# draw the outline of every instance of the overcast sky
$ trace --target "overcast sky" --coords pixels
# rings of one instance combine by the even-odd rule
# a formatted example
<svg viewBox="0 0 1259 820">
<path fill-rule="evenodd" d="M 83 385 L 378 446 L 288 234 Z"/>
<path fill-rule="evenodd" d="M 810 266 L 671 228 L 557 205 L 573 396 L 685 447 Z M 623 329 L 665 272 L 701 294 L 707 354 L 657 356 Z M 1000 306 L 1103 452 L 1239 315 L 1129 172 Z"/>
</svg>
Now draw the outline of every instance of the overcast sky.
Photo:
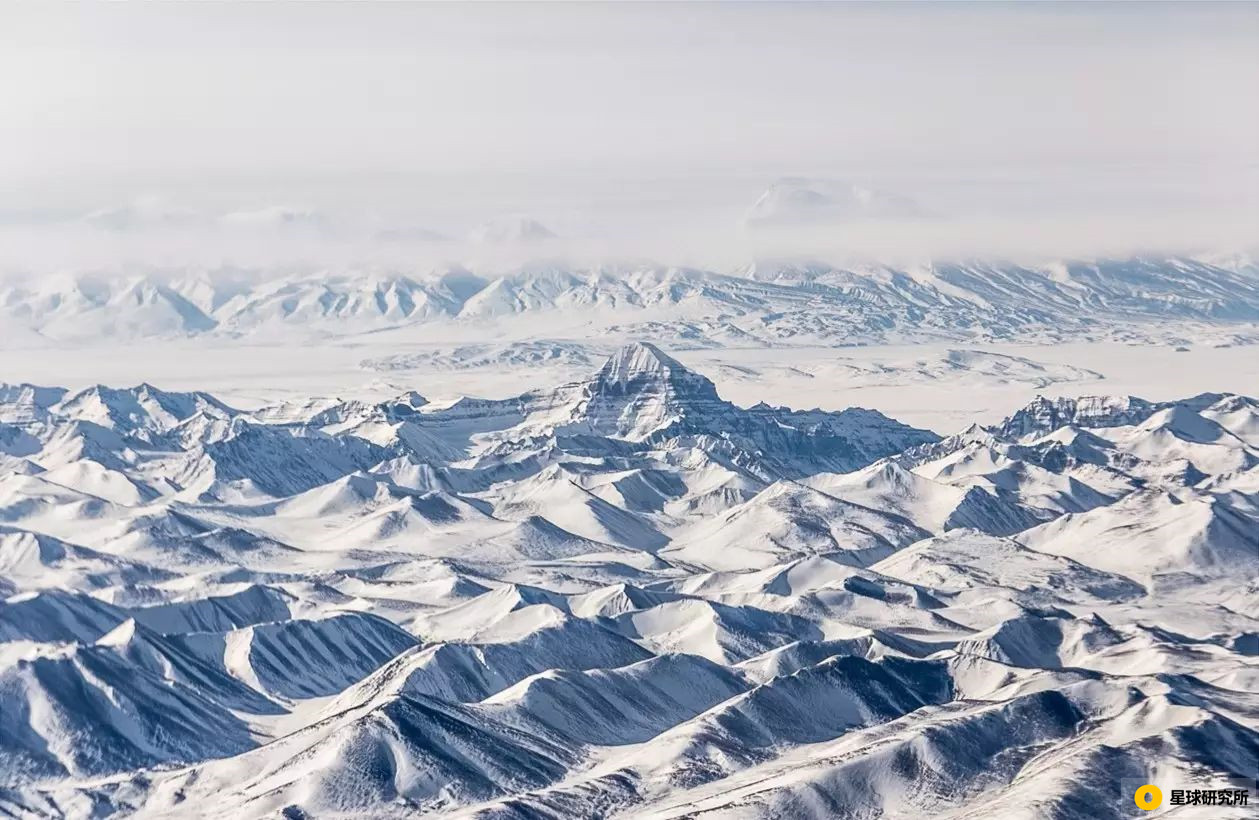
<svg viewBox="0 0 1259 820">
<path fill-rule="evenodd" d="M 717 237 L 775 177 L 790 174 L 847 179 L 914 197 L 934 211 L 975 227 L 987 220 L 1018 220 L 1017 232 L 1092 230 L 1126 236 L 1180 231 L 1184 243 L 1242 241 L 1259 218 L 1259 9 L 1255 4 L 796 5 L 792 4 L 90 4 L 9 3 L 0 6 L 0 220 L 11 226 L 60 220 L 137 201 L 219 212 L 282 204 L 319 209 L 343 221 L 458 232 L 488 216 L 509 212 L 533 213 L 564 235 L 633 238 L 681 225 Z"/>
</svg>

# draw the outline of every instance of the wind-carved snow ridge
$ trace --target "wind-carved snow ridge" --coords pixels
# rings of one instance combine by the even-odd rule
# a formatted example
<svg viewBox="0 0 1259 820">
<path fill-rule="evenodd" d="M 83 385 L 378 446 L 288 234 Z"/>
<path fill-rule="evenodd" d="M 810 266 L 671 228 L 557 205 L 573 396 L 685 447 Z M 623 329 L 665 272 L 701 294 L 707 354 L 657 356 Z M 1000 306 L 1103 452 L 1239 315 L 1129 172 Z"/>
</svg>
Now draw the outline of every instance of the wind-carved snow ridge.
<svg viewBox="0 0 1259 820">
<path fill-rule="evenodd" d="M 96 386 L 74 392 L 29 384 L 0 386 L 0 812 L 22 817 L 741 817 L 1129 817 L 1133 782 L 1172 788 L 1254 787 L 1259 757 L 1259 400 L 1225 392 L 1160 402 L 1125 396 L 1039 398 L 999 422 L 941 437 L 860 407 L 834 411 L 736 405 L 655 342 L 627 344 L 571 382 L 503 399 L 426 400 L 441 384 L 419 384 L 393 398 L 293 401 L 245 412 L 207 393 Z"/>
</svg>

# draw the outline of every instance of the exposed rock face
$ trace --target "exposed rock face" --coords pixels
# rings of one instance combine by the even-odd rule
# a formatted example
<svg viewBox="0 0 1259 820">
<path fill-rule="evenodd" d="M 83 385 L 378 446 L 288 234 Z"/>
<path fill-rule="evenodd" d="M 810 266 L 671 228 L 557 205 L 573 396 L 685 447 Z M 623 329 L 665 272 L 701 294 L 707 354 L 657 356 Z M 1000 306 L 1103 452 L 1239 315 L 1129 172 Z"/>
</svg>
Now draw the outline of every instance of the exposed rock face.
<svg viewBox="0 0 1259 820">
<path fill-rule="evenodd" d="M 912 446 L 939 440 L 935 434 L 904 425 L 872 410 L 853 408 L 838 412 L 793 410 L 760 404 L 746 410 L 720 398 L 711 380 L 690 370 L 649 343 L 634 343 L 619 350 L 584 388 L 585 399 L 574 408 L 573 422 L 598 434 L 635 441 L 660 442 L 680 438 L 691 442 L 701 437 L 771 461 L 782 475 L 796 477 L 824 470 L 851 470 Z"/>
<path fill-rule="evenodd" d="M 1085 428 L 1100 428 L 1139 424 L 1163 406 L 1130 396 L 1089 396 L 1077 398 L 1048 398 L 1040 396 L 1010 417 L 995 429 L 1000 435 L 1015 438 L 1038 432 L 1045 433 L 1068 425 Z"/>
<path fill-rule="evenodd" d="M 720 399 L 713 383 L 706 378 L 689 370 L 651 344 L 637 343 L 624 347 L 609 359 L 588 386 L 589 398 L 579 413 L 581 419 L 602 434 L 638 441 L 672 427 L 685 429 L 688 421 L 698 421 L 701 428 L 703 417 L 728 413 L 732 406 Z"/>
</svg>

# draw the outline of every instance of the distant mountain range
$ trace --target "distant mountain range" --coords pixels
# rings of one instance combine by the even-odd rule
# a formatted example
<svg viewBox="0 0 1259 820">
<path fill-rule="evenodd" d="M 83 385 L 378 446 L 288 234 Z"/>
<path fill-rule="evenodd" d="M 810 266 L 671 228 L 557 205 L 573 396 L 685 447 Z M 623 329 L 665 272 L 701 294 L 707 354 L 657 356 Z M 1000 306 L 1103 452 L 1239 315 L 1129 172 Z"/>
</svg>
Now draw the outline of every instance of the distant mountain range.
<svg viewBox="0 0 1259 820">
<path fill-rule="evenodd" d="M 1038 399 L 1000 422 L 942 436 L 858 407 L 835 412 L 733 404 L 655 344 L 633 343 L 575 381 L 505 399 L 434 402 L 413 391 L 385 401 L 311 400 L 242 411 L 206 393 L 97 386 L 76 392 L 24 384 L 0 388 L 0 812 L 39 817 L 572 817 L 923 816 L 944 810 L 974 818 L 1131 816 L 1133 782 L 1200 789 L 1233 786 L 1259 773 L 1259 586 L 1259 400 L 1218 393 L 1160 402 L 1125 396 Z M 744 278 L 748 295 L 775 287 Z"/>
<path fill-rule="evenodd" d="M 1065 338 L 1139 338 L 1166 333 L 1165 323 L 1202 323 L 1220 326 L 1259 323 L 1259 270 L 1249 265 L 1226 267 L 1186 258 L 1072 261 L 1037 267 L 981 262 L 927 265 L 902 269 L 878 265 L 850 268 L 801 263 L 759 263 L 729 275 L 696 269 L 647 266 L 587 269 L 540 265 L 492 275 L 454 267 L 417 276 L 383 272 L 329 272 L 273 277 L 245 271 L 201 271 L 142 276 L 60 275 L 0 285 L 0 321 L 14 341 L 24 343 L 206 336 L 230 337 L 293 332 L 341 335 L 398 327 L 447 323 L 458 325 L 511 318 L 544 327 L 552 315 L 621 340 L 646 335 L 674 344 L 703 345 L 859 344 L 923 338 L 986 340 Z"/>
</svg>

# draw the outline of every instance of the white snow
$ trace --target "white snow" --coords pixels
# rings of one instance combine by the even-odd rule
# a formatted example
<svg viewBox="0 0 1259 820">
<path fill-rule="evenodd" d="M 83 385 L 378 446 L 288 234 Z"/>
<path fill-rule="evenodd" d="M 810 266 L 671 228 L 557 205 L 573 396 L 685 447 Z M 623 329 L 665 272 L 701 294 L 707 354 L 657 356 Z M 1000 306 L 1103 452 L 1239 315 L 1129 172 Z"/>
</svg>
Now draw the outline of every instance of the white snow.
<svg viewBox="0 0 1259 820">
<path fill-rule="evenodd" d="M 177 817 L 603 816 L 844 816 L 879 810 L 886 816 L 1021 817 L 1080 802 L 1121 817 L 1130 807 L 1127 779 L 1197 787 L 1255 774 L 1259 716 L 1252 692 L 1259 679 L 1259 413 L 1244 347 L 1181 356 L 1212 364 L 1145 391 L 1169 354 L 1099 342 L 1084 347 L 928 346 L 863 350 L 763 345 L 678 348 L 665 339 L 615 346 L 623 330 L 589 342 L 432 342 L 396 349 L 390 336 L 316 346 L 287 384 L 269 383 L 295 354 L 224 340 L 195 348 L 179 341 L 97 371 L 108 343 L 78 373 L 184 373 L 165 389 L 69 383 L 75 390 L 0 385 L 0 809 L 20 815 Z M 755 299 L 789 298 L 750 278 L 718 291 L 707 276 L 643 274 L 672 307 L 706 299 L 751 325 L 776 321 Z M 514 315 L 553 316 L 536 299 L 640 300 L 649 291 L 573 284 L 567 275 L 472 288 Z M 343 376 L 385 352 L 423 356 L 424 380 L 405 367 L 359 392 Z M 936 433 L 861 407 L 882 394 L 915 403 Z M 457 398 L 458 386 L 496 380 L 497 367 L 520 371 L 489 399 Z M 48 371 L 15 375 L 43 383 L 70 363 L 70 351 L 38 351 Z M 218 372 L 193 373 L 191 352 L 216 361 Z M 282 309 L 274 321 L 304 323 L 312 313 Z M 233 316 L 267 305 L 234 296 Z M 205 388 L 233 384 L 230 402 Z M 395 319 L 411 309 L 384 299 Z"/>
</svg>

